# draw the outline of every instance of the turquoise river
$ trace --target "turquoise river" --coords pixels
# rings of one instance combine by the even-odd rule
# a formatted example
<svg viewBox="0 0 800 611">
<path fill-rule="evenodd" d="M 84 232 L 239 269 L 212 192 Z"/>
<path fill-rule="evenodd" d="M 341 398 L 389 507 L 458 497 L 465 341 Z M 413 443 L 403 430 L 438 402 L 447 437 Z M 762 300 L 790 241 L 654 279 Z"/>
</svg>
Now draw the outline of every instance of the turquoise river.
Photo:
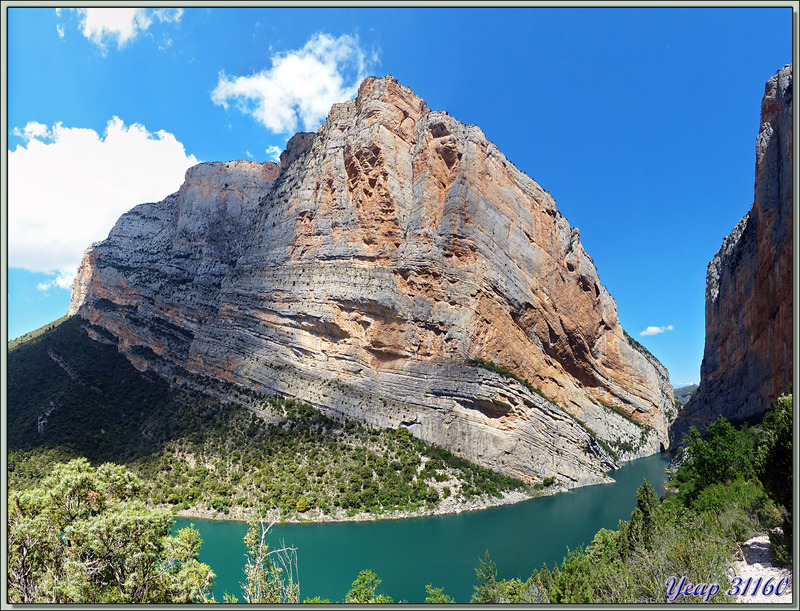
<svg viewBox="0 0 800 611">
<path fill-rule="evenodd" d="M 544 563 L 550 568 L 571 550 L 588 544 L 600 528 L 616 529 L 620 519 L 628 519 L 636 504 L 636 491 L 646 477 L 662 495 L 668 456 L 661 454 L 627 463 L 623 468 L 610 473 L 616 483 L 588 487 L 509 505 L 458 514 L 409 519 L 335 523 L 275 525 L 269 535 L 270 549 L 283 544 L 297 548 L 301 600 L 317 596 L 341 603 L 360 570 L 372 569 L 382 581 L 376 592 L 390 596 L 397 602 L 424 603 L 426 583 L 441 588 L 459 603 L 468 602 L 476 582 L 475 570 L 487 549 L 496 564 L 499 579 L 520 578 L 524 580 Z M 214 592 L 218 601 L 226 591 L 242 600 L 240 584 L 244 577 L 245 549 L 243 539 L 248 527 L 243 522 L 183 519 L 176 520 L 176 529 L 194 523 L 203 538 L 200 559 L 210 565 L 217 575 Z"/>
</svg>

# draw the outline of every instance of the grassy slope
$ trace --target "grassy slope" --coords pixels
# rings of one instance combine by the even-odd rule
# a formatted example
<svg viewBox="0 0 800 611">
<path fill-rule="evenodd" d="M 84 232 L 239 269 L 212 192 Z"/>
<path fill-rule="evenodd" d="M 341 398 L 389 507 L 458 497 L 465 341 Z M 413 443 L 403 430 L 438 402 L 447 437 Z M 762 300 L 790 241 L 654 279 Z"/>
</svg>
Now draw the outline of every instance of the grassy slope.
<svg viewBox="0 0 800 611">
<path fill-rule="evenodd" d="M 47 331 L 54 328 L 68 319 L 70 315 L 65 315 L 60 318 L 37 329 L 24 334 L 21 336 L 13 340 L 8 342 L 8 350 L 12 351 L 19 346 L 29 341 L 38 337 Z"/>
</svg>

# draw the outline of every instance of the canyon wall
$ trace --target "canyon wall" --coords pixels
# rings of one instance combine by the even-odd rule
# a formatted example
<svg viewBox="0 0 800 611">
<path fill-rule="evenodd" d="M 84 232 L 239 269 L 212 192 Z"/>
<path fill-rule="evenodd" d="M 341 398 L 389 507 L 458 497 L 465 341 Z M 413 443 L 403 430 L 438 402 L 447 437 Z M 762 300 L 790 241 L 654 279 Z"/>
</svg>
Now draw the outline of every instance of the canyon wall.
<svg viewBox="0 0 800 611">
<path fill-rule="evenodd" d="M 391 77 L 365 79 L 355 100 L 335 105 L 319 131 L 294 135 L 278 164 L 245 162 L 203 164 L 189 170 L 183 188 L 162 202 L 138 206 L 121 218 L 106 240 L 88 248 L 74 286 L 71 310 L 90 322 L 87 330 L 102 341 L 115 341 L 137 367 L 156 371 L 178 384 L 202 377 L 302 399 L 329 413 L 384 427 L 408 426 L 412 433 L 490 468 L 531 481 L 554 477 L 567 486 L 608 481 L 604 473 L 619 458 L 648 455 L 666 445 L 673 394 L 665 367 L 623 333 L 614 300 L 600 282 L 594 263 L 548 193 L 508 161 L 476 126 L 462 124 L 444 112 L 430 111 L 422 99 Z"/>
<path fill-rule="evenodd" d="M 756 160 L 754 202 L 748 212 L 725 239 L 722 246 L 708 266 L 705 310 L 706 332 L 700 387 L 680 413 L 671 430 L 673 445 L 679 443 L 692 425 L 701 430 L 720 415 L 735 420 L 763 413 L 771 400 L 787 390 L 792 380 L 793 348 L 793 174 L 792 65 L 787 65 L 767 82 L 761 108 L 761 121 L 756 143 Z"/>
</svg>

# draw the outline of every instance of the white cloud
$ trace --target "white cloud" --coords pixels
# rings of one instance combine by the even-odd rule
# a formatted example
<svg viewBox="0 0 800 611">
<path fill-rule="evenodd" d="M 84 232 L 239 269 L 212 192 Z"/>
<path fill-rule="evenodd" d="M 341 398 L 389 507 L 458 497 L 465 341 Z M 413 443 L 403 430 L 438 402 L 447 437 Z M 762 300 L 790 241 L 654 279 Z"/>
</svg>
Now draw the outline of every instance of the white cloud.
<svg viewBox="0 0 800 611">
<path fill-rule="evenodd" d="M 58 273 L 57 277 L 49 281 L 37 284 L 37 289 L 40 291 L 47 291 L 51 288 L 55 287 L 70 290 L 74 279 L 74 273 Z"/>
<path fill-rule="evenodd" d="M 650 336 L 657 335 L 663 333 L 667 331 L 671 331 L 675 328 L 671 325 L 668 325 L 659 327 L 653 326 L 649 326 L 644 330 L 640 332 L 640 336 Z"/>
<path fill-rule="evenodd" d="M 375 53 L 367 60 L 356 36 L 343 35 L 336 39 L 321 32 L 312 37 L 301 49 L 272 56 L 270 68 L 251 75 L 230 77 L 220 72 L 218 83 L 211 95 L 213 102 L 227 109 L 232 101 L 242 112 L 250 115 L 271 131 L 277 133 L 293 133 L 301 123 L 304 130 L 315 131 L 326 117 L 332 104 L 353 98 L 373 59 L 377 57 Z"/>
<path fill-rule="evenodd" d="M 269 147 L 265 151 L 269 158 L 275 162 L 279 162 L 282 149 L 279 147 L 274 145 Z"/>
<path fill-rule="evenodd" d="M 104 239 L 120 215 L 139 203 L 160 200 L 180 187 L 187 168 L 198 162 L 193 155 L 186 155 L 183 145 L 171 134 L 161 130 L 151 135 L 142 124 L 126 125 L 115 116 L 101 135 L 90 129 L 64 127 L 61 123 L 49 127 L 31 122 L 17 133 L 27 134 L 27 143 L 8 153 L 8 265 L 33 271 L 59 274 L 54 280 L 42 284 L 41 291 L 53 287 L 69 288 L 84 251 L 92 242 Z"/>
<path fill-rule="evenodd" d="M 14 127 L 13 134 L 24 139 L 29 142 L 32 138 L 36 138 L 40 139 L 48 137 L 49 131 L 46 125 L 36 122 L 28 122 L 25 127 L 21 129 Z"/>
<path fill-rule="evenodd" d="M 109 43 L 116 43 L 117 48 L 121 48 L 137 37 L 138 33 L 147 31 L 156 19 L 161 22 L 179 22 L 183 14 L 183 9 L 179 8 L 150 9 L 142 8 L 77 8 L 73 10 L 77 13 L 81 32 L 88 40 L 95 44 L 105 53 Z M 63 38 L 63 29 L 58 25 L 59 36 Z M 62 10 L 56 9 L 57 16 L 61 16 Z"/>
<path fill-rule="evenodd" d="M 156 18 L 161 22 L 179 22 L 183 14 L 183 8 L 161 8 L 161 9 L 152 9 L 152 16 Z"/>
</svg>

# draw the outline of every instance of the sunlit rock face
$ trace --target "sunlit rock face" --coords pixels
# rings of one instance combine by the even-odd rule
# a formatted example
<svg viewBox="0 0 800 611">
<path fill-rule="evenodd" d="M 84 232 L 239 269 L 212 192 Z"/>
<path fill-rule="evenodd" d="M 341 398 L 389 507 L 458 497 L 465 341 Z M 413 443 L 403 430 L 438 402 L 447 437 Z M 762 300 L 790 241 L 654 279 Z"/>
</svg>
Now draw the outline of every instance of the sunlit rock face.
<svg viewBox="0 0 800 611">
<path fill-rule="evenodd" d="M 761 122 L 756 144 L 756 167 L 754 204 L 733 230 L 708 266 L 706 286 L 706 337 L 699 389 L 680 413 L 672 429 L 673 443 L 679 443 L 691 425 L 701 430 L 720 415 L 733 419 L 740 419 L 764 412 L 770 401 L 787 390 L 792 380 L 793 344 L 792 336 L 793 296 L 792 230 L 793 214 L 792 140 L 792 65 L 787 65 L 767 82 L 761 108 Z"/>
<path fill-rule="evenodd" d="M 666 443 L 672 391 L 665 367 L 622 332 L 614 300 L 600 282 L 593 262 L 548 193 L 510 163 L 477 127 L 464 125 L 445 113 L 429 110 L 423 100 L 391 77 L 364 80 L 355 100 L 335 105 L 316 134 L 302 133 L 291 138 L 279 164 L 243 162 L 203 164 L 189 170 L 183 188 L 160 203 L 140 205 L 121 218 L 107 240 L 88 249 L 74 286 L 72 310 L 112 335 L 137 367 L 152 369 L 171 379 L 187 379 L 187 372 L 304 400 L 325 411 L 385 427 L 408 426 L 412 433 L 490 468 L 534 482 L 551 476 L 570 486 L 606 481 L 605 471 L 614 464 L 609 447 L 621 458 L 648 455 Z M 494 362 L 519 379 L 481 368 L 475 361 Z"/>
</svg>

